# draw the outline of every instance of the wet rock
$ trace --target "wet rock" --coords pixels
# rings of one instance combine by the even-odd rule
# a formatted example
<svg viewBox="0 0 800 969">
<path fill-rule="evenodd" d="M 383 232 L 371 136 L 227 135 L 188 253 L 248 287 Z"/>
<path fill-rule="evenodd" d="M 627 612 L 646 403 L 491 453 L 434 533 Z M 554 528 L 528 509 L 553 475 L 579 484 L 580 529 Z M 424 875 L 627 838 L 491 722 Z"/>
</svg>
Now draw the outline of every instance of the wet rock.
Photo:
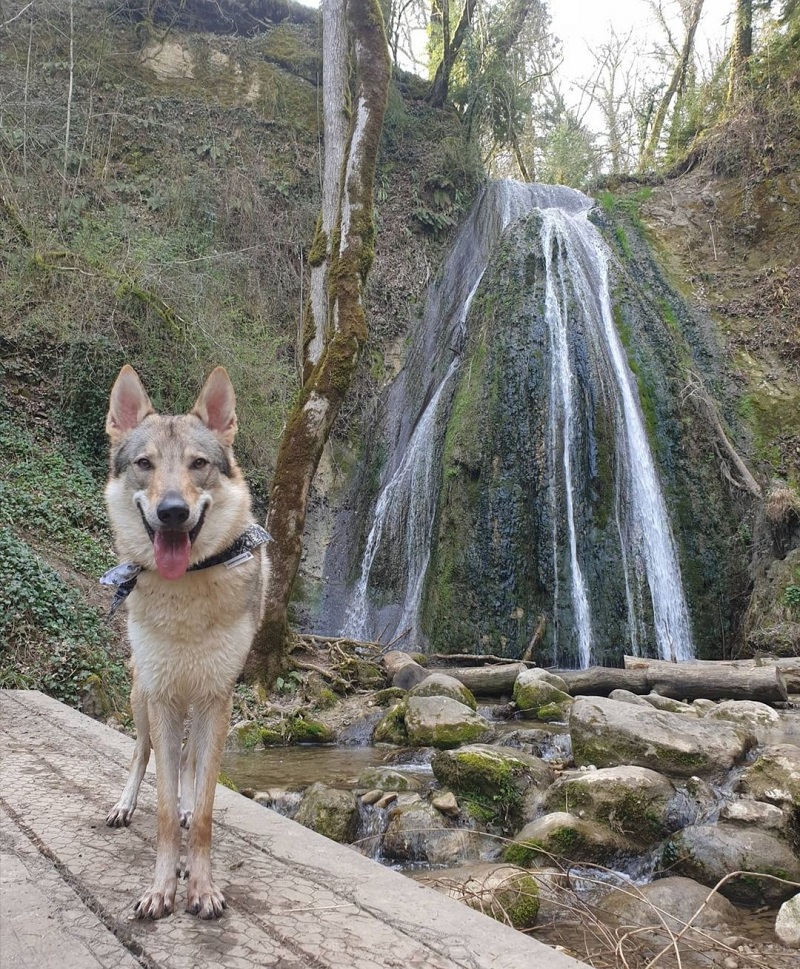
<svg viewBox="0 0 800 969">
<path fill-rule="evenodd" d="M 339 843 L 348 844 L 356 839 L 359 813 L 355 795 L 350 791 L 334 789 L 322 783 L 318 782 L 308 788 L 295 816 L 297 822 Z"/>
<path fill-rule="evenodd" d="M 633 856 L 639 850 L 631 841 L 600 823 L 579 818 L 569 812 L 554 812 L 526 824 L 504 851 L 503 858 L 509 863 L 527 867 L 554 861 L 567 860 L 571 863 L 582 861 L 604 864 L 616 858 Z"/>
<path fill-rule="evenodd" d="M 409 743 L 408 735 L 405 724 L 405 716 L 407 708 L 407 701 L 403 700 L 392 705 L 376 726 L 372 736 L 373 743 L 385 743 L 403 746 Z"/>
<path fill-rule="evenodd" d="M 540 759 L 513 748 L 476 744 L 454 750 L 437 752 L 432 761 L 432 768 L 437 781 L 457 793 L 487 806 L 503 817 L 525 817 L 539 791 L 551 784 L 554 776 L 550 767 Z"/>
<path fill-rule="evenodd" d="M 618 919 L 623 926 L 632 927 L 654 926 L 661 928 L 665 924 L 671 932 L 678 933 L 690 922 L 699 929 L 710 929 L 720 933 L 730 934 L 739 922 L 738 912 L 732 903 L 717 893 L 708 898 L 709 892 L 707 887 L 689 878 L 677 876 L 658 880 L 642 886 L 627 885 L 622 889 L 613 891 L 598 903 L 598 908 Z"/>
<path fill-rule="evenodd" d="M 780 714 L 770 706 L 756 701 L 742 700 L 725 700 L 716 704 L 705 713 L 705 719 L 710 720 L 722 720 L 739 724 L 753 732 L 761 742 L 765 742 L 774 728 L 780 724 Z"/>
<path fill-rule="evenodd" d="M 569 688 L 565 680 L 559 675 L 548 670 L 537 667 L 533 667 L 524 671 L 528 680 L 539 679 L 547 683 L 565 693 L 569 693 Z"/>
<path fill-rule="evenodd" d="M 395 790 L 390 792 L 385 792 L 381 798 L 375 803 L 375 807 L 380 810 L 386 809 L 390 805 L 394 803 L 398 799 L 399 795 Z"/>
<path fill-rule="evenodd" d="M 471 691 L 455 678 L 443 673 L 431 673 L 409 691 L 411 696 L 447 696 L 469 707 L 473 710 L 477 710 L 477 703 Z"/>
<path fill-rule="evenodd" d="M 544 671 L 534 669 L 520 672 L 514 684 L 513 699 L 521 715 L 527 719 L 563 722 L 567 720 L 573 700 L 571 696 L 564 690 L 558 688 L 541 676 Z"/>
<path fill-rule="evenodd" d="M 487 857 L 495 850 L 495 841 L 480 830 L 460 827 L 451 819 L 444 816 L 431 805 L 416 795 L 405 794 L 399 797 L 395 805 L 390 810 L 389 820 L 383 837 L 382 852 L 384 859 L 395 862 L 424 862 L 439 866 L 453 866 L 469 861 L 480 861 Z"/>
<path fill-rule="evenodd" d="M 758 878 L 759 873 L 775 876 L 782 879 L 800 880 L 800 861 L 786 841 L 776 833 L 723 821 L 717 824 L 693 825 L 675 833 L 665 844 L 662 851 L 662 866 L 712 887 L 729 874 L 739 871 L 744 873 L 724 883 L 718 891 L 736 903 L 752 905 L 775 904 L 788 898 L 795 889 L 770 878 Z"/>
<path fill-rule="evenodd" d="M 569 721 L 575 763 L 580 766 L 593 764 L 598 767 L 626 765 L 648 767 L 673 776 L 688 776 L 721 772 L 729 769 L 741 760 L 754 743 L 754 737 L 740 727 L 719 722 L 711 723 L 683 715 L 645 708 L 600 697 L 578 697 L 573 704 Z"/>
<path fill-rule="evenodd" d="M 800 892 L 794 897 L 783 903 L 779 911 L 775 924 L 775 934 L 784 945 L 800 948 Z"/>
<path fill-rule="evenodd" d="M 415 746 L 429 746 L 446 749 L 456 747 L 476 741 L 488 735 L 491 729 L 488 721 L 464 704 L 445 696 L 424 696 L 422 697 L 409 697 L 406 705 L 405 724 L 409 743 Z"/>
<path fill-rule="evenodd" d="M 383 791 L 413 791 L 418 790 L 419 786 L 418 780 L 406 773 L 387 766 L 372 766 L 363 771 L 359 777 L 358 782 L 359 787 L 373 788 Z"/>
<path fill-rule="evenodd" d="M 757 800 L 765 801 L 778 805 L 789 805 L 795 808 L 800 808 L 800 747 L 788 744 L 781 744 L 765 749 L 755 762 L 745 770 L 737 788 Z"/>
<path fill-rule="evenodd" d="M 537 881 L 529 871 L 512 865 L 487 863 L 478 865 L 465 866 L 417 876 L 416 880 L 503 923 L 519 929 L 529 928 L 535 923 L 539 908 L 539 889 Z"/>
<path fill-rule="evenodd" d="M 544 806 L 548 812 L 570 812 L 580 818 L 601 822 L 643 846 L 657 843 L 676 829 L 670 818 L 670 809 L 675 793 L 674 785 L 664 776 L 646 768 L 638 767 L 617 767 L 565 775 L 560 778 L 544 794 Z"/>
<path fill-rule="evenodd" d="M 374 789 L 366 792 L 361 796 L 361 803 L 367 806 L 372 806 L 382 799 L 385 791 L 378 789 Z"/>
<path fill-rule="evenodd" d="M 629 703 L 633 705 L 647 707 L 651 706 L 646 699 L 642 696 L 625 689 L 615 689 L 609 694 L 609 698 L 617 702 L 622 702 Z"/>
</svg>

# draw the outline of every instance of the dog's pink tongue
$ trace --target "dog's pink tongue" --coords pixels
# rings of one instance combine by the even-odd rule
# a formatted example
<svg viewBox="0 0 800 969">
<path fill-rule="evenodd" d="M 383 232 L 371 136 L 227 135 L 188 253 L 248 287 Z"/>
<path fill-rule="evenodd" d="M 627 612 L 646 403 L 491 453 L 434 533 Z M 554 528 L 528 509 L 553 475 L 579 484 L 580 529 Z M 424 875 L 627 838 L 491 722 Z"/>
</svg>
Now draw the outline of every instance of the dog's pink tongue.
<svg viewBox="0 0 800 969">
<path fill-rule="evenodd" d="M 188 567 L 191 553 L 191 541 L 188 533 L 171 531 L 155 532 L 153 544 L 156 566 L 160 575 L 166 579 L 173 580 L 181 578 L 185 573 Z"/>
</svg>

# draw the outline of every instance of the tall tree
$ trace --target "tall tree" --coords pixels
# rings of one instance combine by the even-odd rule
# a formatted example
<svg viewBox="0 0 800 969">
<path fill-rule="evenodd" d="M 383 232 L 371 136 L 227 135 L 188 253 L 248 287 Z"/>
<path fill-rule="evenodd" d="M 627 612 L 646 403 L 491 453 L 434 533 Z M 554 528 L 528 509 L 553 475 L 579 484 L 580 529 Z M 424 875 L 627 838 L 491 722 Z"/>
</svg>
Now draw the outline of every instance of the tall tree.
<svg viewBox="0 0 800 969">
<path fill-rule="evenodd" d="M 730 67 L 727 103 L 731 105 L 736 102 L 745 87 L 748 77 L 753 44 L 753 0 L 736 0 L 734 33 L 729 54 Z"/>
<path fill-rule="evenodd" d="M 471 27 L 477 4 L 477 0 L 465 0 L 455 32 L 450 36 L 450 23 L 449 0 L 436 0 L 435 6 L 447 11 L 447 34 L 444 33 L 444 18 L 442 18 L 443 39 L 441 59 L 436 70 L 428 97 L 429 102 L 436 107 L 442 107 L 445 103 L 449 90 L 451 72 L 456 59 L 466 39 L 469 28 Z"/>
<path fill-rule="evenodd" d="M 324 446 L 352 380 L 368 333 L 362 301 L 363 286 L 373 258 L 373 195 L 376 161 L 388 91 L 390 64 L 379 0 L 323 0 L 323 115 L 326 161 L 323 182 L 323 202 L 309 261 L 318 272 L 316 293 L 312 294 L 307 310 L 303 388 L 280 442 L 266 525 L 275 540 L 269 546 L 271 573 L 265 616 L 254 642 L 248 665 L 248 676 L 264 684 L 272 683 L 283 666 L 288 636 L 287 610 L 300 561 L 308 495 Z"/>
</svg>

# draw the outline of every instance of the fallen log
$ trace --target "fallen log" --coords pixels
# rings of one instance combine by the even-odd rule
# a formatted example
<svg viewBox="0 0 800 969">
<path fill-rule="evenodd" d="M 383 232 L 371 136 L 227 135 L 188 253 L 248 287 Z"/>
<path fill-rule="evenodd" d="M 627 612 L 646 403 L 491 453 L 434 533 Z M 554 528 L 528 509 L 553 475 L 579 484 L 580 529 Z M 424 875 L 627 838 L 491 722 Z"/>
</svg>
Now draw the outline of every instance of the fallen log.
<svg viewBox="0 0 800 969">
<path fill-rule="evenodd" d="M 521 662 L 492 666 L 455 668 L 441 668 L 449 675 L 457 679 L 476 696 L 491 697 L 511 695 L 515 681 L 519 673 L 528 668 L 526 664 Z"/>
<path fill-rule="evenodd" d="M 410 690 L 429 675 L 430 671 L 416 662 L 411 655 L 400 650 L 395 650 L 387 653 L 382 657 L 388 678 L 392 685 L 401 689 Z"/>
<path fill-rule="evenodd" d="M 761 655 L 756 657 L 736 660 L 692 660 L 680 664 L 681 668 L 694 667 L 708 668 L 721 667 L 749 671 L 772 667 L 778 668 L 782 675 L 789 693 L 800 693 L 800 657 L 784 657 L 778 658 L 768 655 Z M 630 656 L 624 656 L 625 669 L 638 670 L 650 668 L 655 664 L 661 664 L 671 667 L 678 665 L 659 660 Z"/>
<path fill-rule="evenodd" d="M 595 666 L 579 670 L 556 670 L 552 671 L 566 682 L 570 695 L 607 696 L 616 689 L 625 689 L 638 694 L 649 693 L 646 671 Z"/>
</svg>

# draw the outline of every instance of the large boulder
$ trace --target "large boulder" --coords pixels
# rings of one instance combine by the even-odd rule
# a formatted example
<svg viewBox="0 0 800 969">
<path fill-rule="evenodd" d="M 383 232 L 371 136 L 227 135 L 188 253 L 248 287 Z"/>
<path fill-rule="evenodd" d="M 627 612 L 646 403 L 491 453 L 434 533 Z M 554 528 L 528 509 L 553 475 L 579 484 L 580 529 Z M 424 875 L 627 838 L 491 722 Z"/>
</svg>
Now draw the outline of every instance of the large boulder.
<svg viewBox="0 0 800 969">
<path fill-rule="evenodd" d="M 383 836 L 382 854 L 385 859 L 392 862 L 424 862 L 436 866 L 455 866 L 466 862 L 485 860 L 495 849 L 495 840 L 477 829 L 460 827 L 455 820 L 447 817 L 417 795 L 401 795 L 389 811 L 389 819 Z"/>
<path fill-rule="evenodd" d="M 663 839 L 679 826 L 674 820 L 672 807 L 676 792 L 672 782 L 661 774 L 643 767 L 623 766 L 562 775 L 544 794 L 544 806 L 548 812 L 570 812 L 578 817 L 600 822 L 623 834 L 643 846 L 653 844 Z"/>
<path fill-rule="evenodd" d="M 790 806 L 796 809 L 800 808 L 800 747 L 789 744 L 780 744 L 765 749 L 753 764 L 744 771 L 738 786 L 740 791 L 756 799 L 782 806 Z"/>
<path fill-rule="evenodd" d="M 687 777 L 697 774 L 711 774 L 725 772 L 742 760 L 755 741 L 748 731 L 740 727 L 658 710 L 650 709 L 599 697 L 577 697 L 573 704 L 569 722 L 575 763 L 579 766 L 592 764 L 598 767 L 629 765 L 647 767 L 669 775 Z"/>
<path fill-rule="evenodd" d="M 624 836 L 597 822 L 579 818 L 567 812 L 554 812 L 528 823 L 505 848 L 502 858 L 508 863 L 526 867 L 566 862 L 571 863 L 582 861 L 594 863 L 605 864 L 615 859 L 635 856 L 640 848 Z"/>
<path fill-rule="evenodd" d="M 477 703 L 471 691 L 456 678 L 440 672 L 430 674 L 409 691 L 411 696 L 447 696 L 469 707 L 473 710 L 477 710 Z"/>
<path fill-rule="evenodd" d="M 415 791 L 419 789 L 420 783 L 415 777 L 391 767 L 379 765 L 367 768 L 359 775 L 358 786 L 369 790 L 392 791 Z"/>
<path fill-rule="evenodd" d="M 482 739 L 491 733 L 491 727 L 488 721 L 465 704 L 446 696 L 410 696 L 406 702 L 405 725 L 409 743 L 414 746 L 429 746 L 444 749 L 453 748 Z"/>
<path fill-rule="evenodd" d="M 720 933 L 731 934 L 739 923 L 739 914 L 732 903 L 717 893 L 708 898 L 709 888 L 687 877 L 674 876 L 658 880 L 642 886 L 627 885 L 622 889 L 616 889 L 598 903 L 598 907 L 604 912 L 613 915 L 623 926 L 635 928 L 650 926 L 660 928 L 664 926 L 674 933 L 681 932 L 689 922 L 698 929 L 713 930 Z"/>
<path fill-rule="evenodd" d="M 437 872 L 432 872 L 417 876 L 416 880 L 497 920 L 518 929 L 528 929 L 535 923 L 539 908 L 539 887 L 533 874 L 525 869 L 507 864 L 485 863 L 477 865 L 464 866 Z"/>
<path fill-rule="evenodd" d="M 541 759 L 514 748 L 476 744 L 472 744 L 453 750 L 438 751 L 433 757 L 432 768 L 438 782 L 500 816 L 501 820 L 523 818 L 538 792 L 550 785 L 554 777 L 552 769 Z"/>
<path fill-rule="evenodd" d="M 662 849 L 662 866 L 677 874 L 692 878 L 710 887 L 714 887 L 723 879 L 734 872 L 743 872 L 721 885 L 719 891 L 733 902 L 749 905 L 773 905 L 783 901 L 792 895 L 794 888 L 772 878 L 758 878 L 759 874 L 774 876 L 778 879 L 800 881 L 800 860 L 783 837 L 774 832 L 723 821 L 717 824 L 691 825 L 673 834 Z"/>
<path fill-rule="evenodd" d="M 800 892 L 794 897 L 783 903 L 779 911 L 775 924 L 775 934 L 784 945 L 800 948 Z"/>
<path fill-rule="evenodd" d="M 527 719 L 562 722 L 567 720 L 573 700 L 569 694 L 544 678 L 543 671 L 536 669 L 521 671 L 515 681 L 513 689 L 513 699 L 521 715 Z"/>
<path fill-rule="evenodd" d="M 318 782 L 308 788 L 295 816 L 297 822 L 337 842 L 347 844 L 352 843 L 357 836 L 359 814 L 357 801 L 353 792 L 331 788 L 322 783 Z"/>
</svg>

